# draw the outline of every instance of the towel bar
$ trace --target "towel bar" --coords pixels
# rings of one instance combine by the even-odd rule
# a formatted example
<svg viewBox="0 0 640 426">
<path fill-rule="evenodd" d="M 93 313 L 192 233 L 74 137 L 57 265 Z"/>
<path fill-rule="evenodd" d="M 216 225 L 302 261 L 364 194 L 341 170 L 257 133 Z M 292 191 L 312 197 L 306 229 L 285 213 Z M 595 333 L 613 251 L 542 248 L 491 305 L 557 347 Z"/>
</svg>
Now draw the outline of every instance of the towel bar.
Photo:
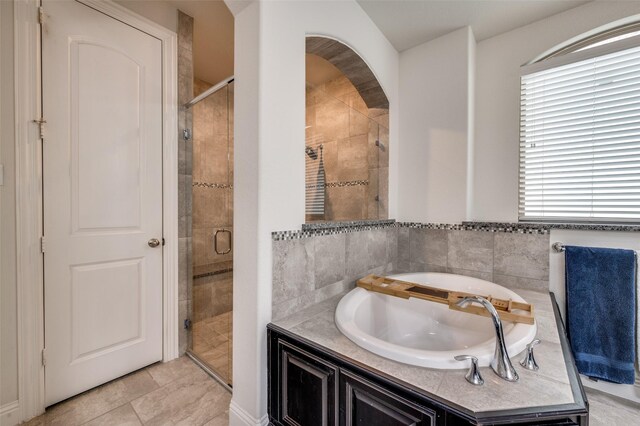
<svg viewBox="0 0 640 426">
<path fill-rule="evenodd" d="M 554 242 L 552 245 L 552 247 L 553 251 L 558 253 L 566 251 L 565 250 L 565 246 L 563 243 L 559 242 Z M 634 251 L 634 254 L 637 260 L 638 255 L 638 251 Z"/>
</svg>

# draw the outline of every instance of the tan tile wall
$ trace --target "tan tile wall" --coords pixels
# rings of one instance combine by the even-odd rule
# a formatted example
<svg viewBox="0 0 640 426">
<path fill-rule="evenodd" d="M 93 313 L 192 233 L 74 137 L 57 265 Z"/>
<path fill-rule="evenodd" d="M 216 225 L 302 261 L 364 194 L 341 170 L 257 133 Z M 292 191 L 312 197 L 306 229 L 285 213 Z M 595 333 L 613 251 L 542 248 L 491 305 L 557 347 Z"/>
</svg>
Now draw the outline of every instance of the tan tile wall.
<svg viewBox="0 0 640 426">
<path fill-rule="evenodd" d="M 178 250 L 179 258 L 178 270 L 179 278 L 179 348 L 180 354 L 184 353 L 189 345 L 190 333 L 183 327 L 184 321 L 191 316 L 192 300 L 191 293 L 193 272 L 192 261 L 192 228 L 191 224 L 192 198 L 192 167 L 193 145 L 191 140 L 183 140 L 183 130 L 192 128 L 192 111 L 179 108 L 178 119 L 178 141 L 179 197 L 178 201 L 179 223 L 179 246 Z M 178 16 L 178 104 L 182 105 L 193 98 L 193 55 L 192 48 L 193 18 L 179 11 Z"/>
<path fill-rule="evenodd" d="M 327 183 L 341 182 L 368 181 L 368 185 L 328 187 L 325 193 L 325 217 L 312 219 L 329 221 L 368 219 L 383 219 L 388 217 L 388 155 L 389 149 L 388 110 L 376 109 L 369 109 L 351 82 L 345 77 L 339 77 L 320 86 L 307 85 L 306 118 L 306 145 L 316 149 L 321 143 Z M 376 140 L 380 140 L 381 147 L 375 145 Z"/>
</svg>

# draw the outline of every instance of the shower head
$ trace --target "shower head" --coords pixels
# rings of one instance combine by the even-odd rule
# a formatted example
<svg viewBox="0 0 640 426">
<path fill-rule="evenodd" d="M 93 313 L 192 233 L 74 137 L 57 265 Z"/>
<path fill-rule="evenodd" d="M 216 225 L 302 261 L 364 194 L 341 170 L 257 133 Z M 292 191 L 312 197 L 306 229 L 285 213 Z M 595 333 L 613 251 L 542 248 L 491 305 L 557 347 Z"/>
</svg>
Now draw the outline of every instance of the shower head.
<svg viewBox="0 0 640 426">
<path fill-rule="evenodd" d="M 307 156 L 313 160 L 317 160 L 318 156 L 318 151 L 309 146 L 306 146 L 305 148 L 305 152 Z"/>
</svg>

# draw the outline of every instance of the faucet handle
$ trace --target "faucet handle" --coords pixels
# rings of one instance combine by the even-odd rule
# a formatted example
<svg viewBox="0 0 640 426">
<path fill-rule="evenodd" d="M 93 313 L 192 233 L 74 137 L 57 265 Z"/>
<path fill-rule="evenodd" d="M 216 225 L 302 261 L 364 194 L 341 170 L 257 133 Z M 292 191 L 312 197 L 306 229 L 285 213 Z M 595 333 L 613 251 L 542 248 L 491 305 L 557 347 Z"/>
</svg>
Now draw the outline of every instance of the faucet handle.
<svg viewBox="0 0 640 426">
<path fill-rule="evenodd" d="M 479 371 L 478 366 L 478 358 L 474 356 L 470 355 L 458 355 L 454 357 L 455 360 L 460 361 L 471 360 L 471 364 L 469 369 L 465 377 L 468 382 L 474 385 L 483 385 L 484 381 Z"/>
<path fill-rule="evenodd" d="M 535 339 L 526 346 L 526 352 L 524 358 L 520 362 L 521 366 L 528 370 L 537 371 L 539 367 L 535 359 L 533 349 L 535 346 L 541 343 L 541 339 Z"/>
</svg>

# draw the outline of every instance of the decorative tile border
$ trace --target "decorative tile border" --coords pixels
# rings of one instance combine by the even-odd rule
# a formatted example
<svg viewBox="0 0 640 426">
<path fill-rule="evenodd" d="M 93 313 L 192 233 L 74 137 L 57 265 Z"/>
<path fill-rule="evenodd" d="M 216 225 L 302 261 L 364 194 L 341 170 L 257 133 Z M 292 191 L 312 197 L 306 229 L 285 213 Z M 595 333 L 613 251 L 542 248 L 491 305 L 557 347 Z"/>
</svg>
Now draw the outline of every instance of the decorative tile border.
<svg viewBox="0 0 640 426">
<path fill-rule="evenodd" d="M 308 238 L 317 236 L 334 235 L 338 234 L 356 232 L 379 229 L 395 228 L 396 224 L 395 220 L 383 220 L 379 221 L 366 221 L 344 222 L 337 222 L 317 224 L 304 224 L 302 230 L 284 231 L 280 231 L 272 232 L 272 241 L 281 241 Z M 324 227 L 314 227 L 324 225 Z"/>
<path fill-rule="evenodd" d="M 311 189 L 320 187 L 329 188 L 359 186 L 369 186 L 369 180 L 357 180 L 355 181 L 347 181 L 329 182 L 322 184 L 308 184 L 304 187 L 307 189 Z"/>
<path fill-rule="evenodd" d="M 490 232 L 520 233 L 533 234 L 549 234 L 551 230 L 557 229 L 566 230 L 616 231 L 623 232 L 640 232 L 640 225 L 608 224 L 580 224 L 546 223 L 524 223 L 482 222 L 463 222 L 460 224 L 445 224 L 423 223 L 398 223 L 399 227 L 435 229 L 456 230 L 466 230 Z"/>
<path fill-rule="evenodd" d="M 631 232 L 640 232 L 640 225 L 611 224 L 585 223 L 527 223 L 525 222 L 517 223 L 481 222 L 463 222 L 463 225 L 468 226 L 480 227 L 503 228 L 510 228 L 520 230 L 544 230 L 548 231 L 556 229 L 565 230 L 578 230 Z"/>
<path fill-rule="evenodd" d="M 606 231 L 631 232 L 640 232 L 640 225 L 590 224 L 559 224 L 525 223 L 472 222 L 465 222 L 458 224 L 421 223 L 409 222 L 397 222 L 393 220 L 378 220 L 370 221 L 364 220 L 362 221 L 328 222 L 303 224 L 301 230 L 272 232 L 272 240 L 277 241 L 307 238 L 316 236 L 329 235 L 395 227 L 400 228 L 458 230 L 503 233 L 535 234 L 544 235 L 549 234 L 552 229 Z"/>
<path fill-rule="evenodd" d="M 634 232 L 640 232 L 640 225 L 633 225 L 611 224 L 608 225 L 604 224 L 599 225 L 597 224 L 555 224 L 551 226 L 552 229 L 575 230 L 588 230 L 601 231 Z"/>
<path fill-rule="evenodd" d="M 192 187 L 201 187 L 213 189 L 233 189 L 233 184 L 215 183 L 195 182 L 195 180 L 192 184 Z"/>
<path fill-rule="evenodd" d="M 333 182 L 329 182 L 324 185 L 328 188 L 341 187 L 361 186 L 365 186 L 369 185 L 369 180 L 356 180 L 354 181 L 345 181 Z"/>
<path fill-rule="evenodd" d="M 381 220 L 364 220 L 348 221 L 326 222 L 320 222 L 308 223 L 302 224 L 302 231 L 308 231 L 324 229 L 349 228 L 356 227 L 369 226 L 373 226 L 390 225 L 396 222 L 394 219 L 385 219 Z"/>
<path fill-rule="evenodd" d="M 478 231 L 487 232 L 519 233 L 528 234 L 548 234 L 551 228 L 514 223 L 499 223 L 469 222 L 464 222 L 461 224 L 449 224 L 421 223 L 405 222 L 397 225 L 404 228 L 425 229 L 456 230 Z"/>
</svg>

